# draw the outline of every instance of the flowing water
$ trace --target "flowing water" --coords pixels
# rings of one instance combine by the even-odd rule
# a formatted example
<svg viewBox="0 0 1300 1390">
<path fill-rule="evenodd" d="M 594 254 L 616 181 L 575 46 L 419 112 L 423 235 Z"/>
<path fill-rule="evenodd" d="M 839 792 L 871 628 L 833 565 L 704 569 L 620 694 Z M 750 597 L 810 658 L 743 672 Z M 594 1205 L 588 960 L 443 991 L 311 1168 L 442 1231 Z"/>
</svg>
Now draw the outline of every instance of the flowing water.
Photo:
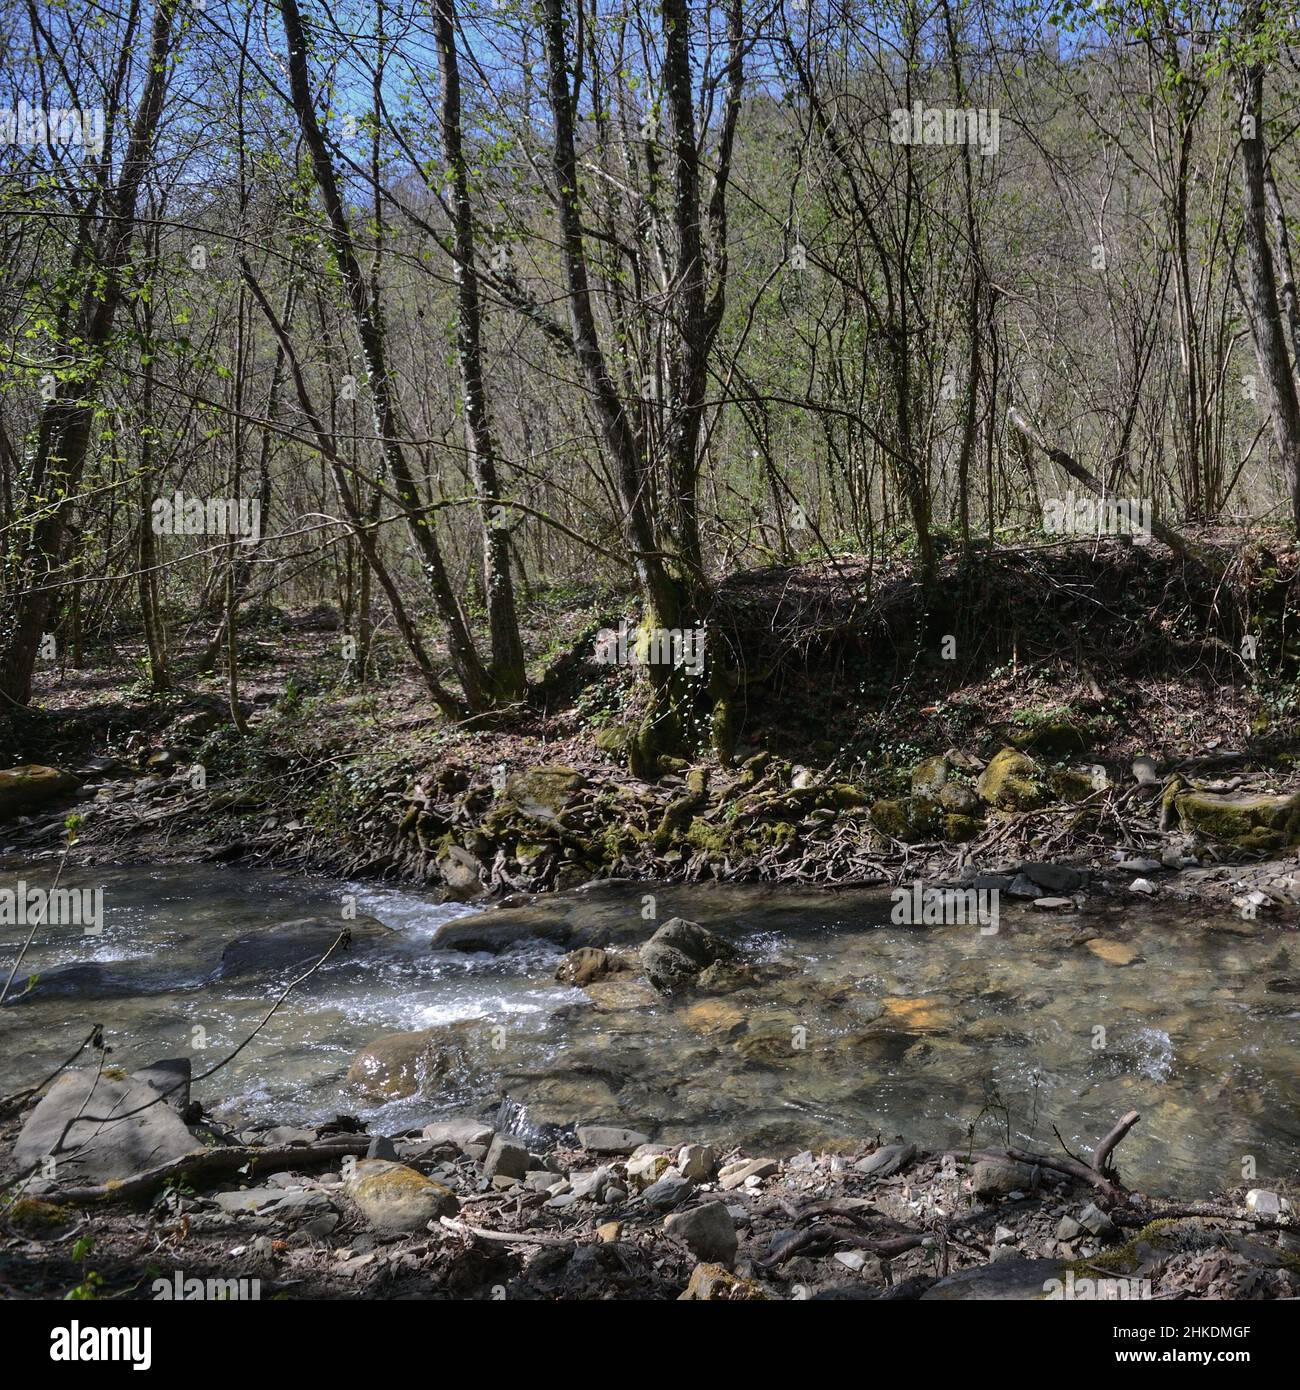
<svg viewBox="0 0 1300 1390">
<path fill-rule="evenodd" d="M 133 1067 L 167 1056 L 190 1055 L 197 1075 L 247 1037 L 299 966 L 227 977 L 219 973 L 223 946 L 251 931 L 310 916 L 337 923 L 345 895 L 393 932 L 331 960 L 292 994 L 250 1046 L 195 1093 L 204 1103 L 258 1122 L 299 1123 L 351 1112 L 394 1130 L 447 1113 L 488 1113 L 505 1098 L 513 1127 L 553 1131 L 587 1119 L 628 1123 L 664 1138 L 722 1138 L 777 1154 L 898 1134 L 931 1147 L 1001 1141 L 1054 1150 L 1056 1129 L 1074 1152 L 1088 1148 L 1124 1110 L 1139 1109 L 1143 1120 L 1121 1150 L 1126 1181 L 1150 1191 L 1197 1193 L 1240 1184 L 1250 1155 L 1262 1186 L 1300 1168 L 1300 954 L 1293 928 L 1170 903 L 1098 903 L 1067 917 L 1004 905 L 999 928 L 892 925 L 886 892 L 616 884 L 500 913 L 512 944 L 498 953 L 435 948 L 437 930 L 463 933 L 491 920 L 413 892 L 223 868 L 175 866 L 65 872 L 62 885 L 104 888 L 103 934 L 88 937 L 77 927 L 40 927 L 10 993 L 37 975 L 33 994 L 0 1009 L 0 1094 L 45 1076 L 100 1022 L 117 1063 Z M 568 945 L 589 940 L 634 946 L 671 915 L 688 916 L 729 936 L 752 967 L 749 984 L 733 992 L 657 1000 L 627 974 L 589 992 L 556 984 L 554 970 Z M 441 1029 L 460 1046 L 460 1062 L 431 1094 L 368 1106 L 343 1085 L 350 1061 L 365 1042 L 390 1031 Z M 0 886 L 52 883 L 52 865 L 9 866 Z M 7 978 L 27 929 L 3 926 L 0 979 Z M 52 969 L 75 961 L 98 966 L 79 975 Z"/>
</svg>

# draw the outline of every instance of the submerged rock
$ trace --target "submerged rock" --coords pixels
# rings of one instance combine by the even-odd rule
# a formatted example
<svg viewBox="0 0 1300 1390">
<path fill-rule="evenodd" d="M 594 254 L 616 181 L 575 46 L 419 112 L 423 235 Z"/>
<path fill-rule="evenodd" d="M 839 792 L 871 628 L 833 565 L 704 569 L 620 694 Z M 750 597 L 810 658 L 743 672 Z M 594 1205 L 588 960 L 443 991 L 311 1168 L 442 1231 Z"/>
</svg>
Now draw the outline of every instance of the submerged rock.
<svg viewBox="0 0 1300 1390">
<path fill-rule="evenodd" d="M 730 943 L 695 923 L 679 918 L 673 918 L 661 926 L 641 949 L 640 962 L 651 984 L 662 993 L 670 993 L 691 983 L 707 967 L 717 962 L 728 962 L 736 959 L 738 952 Z"/>
<path fill-rule="evenodd" d="M 349 921 L 314 918 L 291 921 L 245 934 L 229 942 L 223 950 L 218 973 L 223 980 L 275 973 L 300 967 L 305 969 L 321 958 L 345 928 L 350 931 L 351 941 L 346 950 L 340 948 L 331 957 L 326 968 L 339 960 L 347 961 L 352 954 L 395 937 L 396 933 L 376 920 L 364 917 Z"/>
<path fill-rule="evenodd" d="M 386 1034 L 367 1043 L 351 1063 L 345 1083 L 346 1087 L 365 1100 L 376 1104 L 413 1095 L 432 1095 L 452 1082 L 465 1082 L 474 1072 L 467 1022 L 441 1028 Z"/>
</svg>

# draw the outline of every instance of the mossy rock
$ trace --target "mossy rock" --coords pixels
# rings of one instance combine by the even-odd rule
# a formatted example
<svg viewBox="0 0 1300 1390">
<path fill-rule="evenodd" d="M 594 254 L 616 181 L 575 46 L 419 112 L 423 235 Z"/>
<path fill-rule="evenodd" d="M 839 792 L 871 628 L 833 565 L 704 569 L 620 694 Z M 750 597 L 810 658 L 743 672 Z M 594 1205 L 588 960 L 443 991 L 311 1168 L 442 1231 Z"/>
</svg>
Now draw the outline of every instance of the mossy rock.
<svg viewBox="0 0 1300 1390">
<path fill-rule="evenodd" d="M 507 781 L 500 799 L 524 816 L 537 820 L 552 821 L 568 806 L 576 792 L 585 785 L 586 778 L 575 769 L 561 765 L 540 765 L 512 775 Z"/>
<path fill-rule="evenodd" d="M 949 841 L 959 843 L 968 841 L 978 835 L 983 827 L 983 822 L 973 816 L 959 813 L 949 813 L 944 816 L 944 838 Z"/>
<path fill-rule="evenodd" d="M 904 843 L 915 843 L 929 838 L 938 832 L 940 821 L 938 808 L 934 802 L 924 798 L 908 797 L 883 799 L 874 803 L 870 812 L 872 823 L 880 832 Z"/>
<path fill-rule="evenodd" d="M 1062 801 L 1071 802 L 1084 800 L 1099 790 L 1104 790 L 1104 784 L 1100 788 L 1092 773 L 1079 769 L 1066 768 L 1053 771 L 1049 776 L 1049 782 L 1054 795 Z"/>
<path fill-rule="evenodd" d="M 983 805 L 973 787 L 963 783 L 949 782 L 941 789 L 938 799 L 939 803 L 946 811 L 967 816 L 977 817 L 983 815 Z"/>
<path fill-rule="evenodd" d="M 1208 841 L 1256 850 L 1272 850 L 1300 844 L 1300 793 L 1282 796 L 1256 795 L 1227 795 L 1195 791 L 1180 791 L 1172 798 L 1180 824 Z"/>
<path fill-rule="evenodd" d="M 911 775 L 911 793 L 915 797 L 937 800 L 948 781 L 951 771 L 951 764 L 947 756 L 941 754 L 923 760 L 914 766 Z"/>
<path fill-rule="evenodd" d="M 976 789 L 981 799 L 988 804 L 1003 810 L 1026 811 L 1040 808 L 1051 800 L 1051 792 L 1043 780 L 1041 769 L 1031 758 L 1013 748 L 1003 748 L 992 758 L 978 780 Z"/>
<path fill-rule="evenodd" d="M 841 811 L 857 810 L 866 807 L 869 803 L 869 797 L 861 788 L 849 783 L 836 783 L 827 788 L 820 799 L 821 804 L 830 809 Z"/>
<path fill-rule="evenodd" d="M 596 733 L 594 739 L 595 746 L 602 751 L 620 758 L 624 757 L 636 735 L 636 730 L 624 725 L 613 725 L 599 729 Z"/>
<path fill-rule="evenodd" d="M 1087 751 L 1091 745 L 1088 734 L 1079 726 L 1067 720 L 1053 720 L 1037 724 L 1032 727 L 1017 730 L 1011 736 L 1011 742 L 1022 751 L 1030 751 L 1047 757 L 1065 757 Z"/>
<path fill-rule="evenodd" d="M 40 765 L 24 765 L 0 771 L 0 820 L 16 815 L 29 813 L 51 801 L 78 791 L 81 784 L 73 774 L 64 770 Z"/>
<path fill-rule="evenodd" d="M 31 1236 L 38 1237 L 66 1227 L 77 1218 L 76 1208 L 33 1197 L 24 1197 L 17 1200 L 7 1213 L 7 1220 L 15 1229 Z"/>
<path fill-rule="evenodd" d="M 729 842 L 727 829 L 698 817 L 691 821 L 686 833 L 686 841 L 693 848 L 711 855 L 721 856 L 726 852 Z"/>
<path fill-rule="evenodd" d="M 459 1210 L 459 1202 L 451 1188 L 405 1165 L 385 1160 L 363 1160 L 357 1164 L 355 1175 L 347 1184 L 347 1192 L 373 1227 L 382 1231 L 400 1233 L 424 1231 L 437 1217 L 454 1215 Z"/>
</svg>

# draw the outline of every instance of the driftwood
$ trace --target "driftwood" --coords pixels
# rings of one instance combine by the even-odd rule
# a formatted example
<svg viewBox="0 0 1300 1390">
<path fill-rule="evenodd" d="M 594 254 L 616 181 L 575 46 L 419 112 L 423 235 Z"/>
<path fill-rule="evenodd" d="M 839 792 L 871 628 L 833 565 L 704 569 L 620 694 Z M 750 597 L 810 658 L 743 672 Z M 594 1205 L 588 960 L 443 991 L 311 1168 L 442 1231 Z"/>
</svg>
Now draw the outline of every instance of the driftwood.
<svg viewBox="0 0 1300 1390">
<path fill-rule="evenodd" d="M 328 1163 L 349 1155 L 364 1155 L 372 1141 L 367 1134 L 310 1145 L 287 1145 L 270 1147 L 232 1146 L 201 1149 L 122 1180 L 109 1182 L 101 1186 L 49 1190 L 46 1196 L 56 1202 L 77 1205 L 98 1205 L 130 1200 L 149 1195 L 171 1179 L 183 1180 L 201 1177 L 226 1176 L 248 1169 L 249 1174 Z"/>
<path fill-rule="evenodd" d="M 446 1229 L 460 1235 L 501 1243 L 516 1244 L 530 1244 L 548 1246 L 567 1246 L 575 1244 L 574 1237 L 558 1236 L 540 1233 L 496 1231 L 476 1226 L 447 1217 L 439 1217 L 440 1225 Z"/>
<path fill-rule="evenodd" d="M 1130 1111 L 1125 1114 L 1095 1147 L 1091 1165 L 1069 1155 L 1062 1157 L 1038 1154 L 1016 1148 L 1009 1148 L 1003 1151 L 1003 1155 L 1015 1161 L 1041 1167 L 1073 1177 L 1094 1187 L 1113 1203 L 1123 1202 L 1127 1195 L 1127 1190 L 1119 1181 L 1118 1174 L 1109 1163 L 1110 1157 L 1117 1146 L 1140 1120 L 1140 1112 Z"/>
</svg>

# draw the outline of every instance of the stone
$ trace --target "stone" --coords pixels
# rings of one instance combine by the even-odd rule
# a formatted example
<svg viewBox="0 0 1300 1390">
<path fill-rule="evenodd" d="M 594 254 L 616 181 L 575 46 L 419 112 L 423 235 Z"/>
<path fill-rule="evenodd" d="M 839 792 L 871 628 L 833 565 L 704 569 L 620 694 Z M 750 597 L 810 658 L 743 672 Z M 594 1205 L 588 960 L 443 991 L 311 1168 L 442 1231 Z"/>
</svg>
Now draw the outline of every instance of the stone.
<svg viewBox="0 0 1300 1390">
<path fill-rule="evenodd" d="M 716 1167 L 717 1159 L 712 1145 L 692 1143 L 683 1146 L 679 1151 L 675 1165 L 685 1178 L 694 1183 L 706 1182 L 710 1179 Z"/>
<path fill-rule="evenodd" d="M 1077 870 L 1069 866 L 1046 862 L 1024 862 L 1019 871 L 1039 887 L 1053 893 L 1072 893 L 1083 885 L 1083 875 Z"/>
<path fill-rule="evenodd" d="M 422 1129 L 422 1138 L 437 1144 L 450 1144 L 462 1149 L 471 1144 L 489 1145 L 494 1135 L 493 1127 L 485 1122 L 467 1117 L 430 1123 Z"/>
<path fill-rule="evenodd" d="M 221 1210 L 229 1214 L 259 1214 L 277 1205 L 285 1195 L 283 1191 L 272 1187 L 249 1189 L 214 1193 L 212 1199 Z"/>
<path fill-rule="evenodd" d="M 1006 1245 L 1014 1243 L 1018 1240 L 1016 1233 L 1010 1228 L 1004 1225 L 1000 1225 L 995 1228 L 994 1235 L 994 1241 L 995 1245 Z"/>
<path fill-rule="evenodd" d="M 1115 868 L 1122 872 L 1143 875 L 1159 871 L 1163 866 L 1162 861 L 1146 857 L 1126 857 L 1119 860 Z"/>
<path fill-rule="evenodd" d="M 1066 1266 L 1062 1261 L 1047 1259 L 1026 1259 L 1008 1247 L 1006 1256 L 986 1265 L 978 1265 L 947 1276 L 921 1295 L 921 1301 L 958 1301 L 1029 1300 L 1046 1298 L 1053 1287 L 1063 1279 Z"/>
<path fill-rule="evenodd" d="M 552 824 L 586 783 L 586 778 L 573 767 L 553 764 L 536 766 L 511 775 L 506 781 L 499 798 L 502 808 L 538 822 Z"/>
<path fill-rule="evenodd" d="M 402 1164 L 379 1159 L 364 1159 L 357 1164 L 355 1174 L 347 1184 L 347 1192 L 368 1222 L 378 1230 L 393 1233 L 421 1231 L 427 1228 L 430 1222 L 443 1215 L 452 1216 L 459 1210 L 459 1203 L 452 1189 Z"/>
<path fill-rule="evenodd" d="M 1044 896 L 1043 890 L 1031 879 L 1023 874 L 1017 874 L 1006 891 L 1010 896 L 1028 899 L 1036 899 Z"/>
<path fill-rule="evenodd" d="M 1130 886 L 1128 891 L 1148 896 L 1155 895 L 1158 890 L 1156 885 L 1148 879 L 1139 877 L 1134 879 Z"/>
<path fill-rule="evenodd" d="M 694 1185 L 673 1168 L 669 1168 L 656 1182 L 645 1188 L 641 1195 L 646 1204 L 657 1210 L 667 1211 L 677 1206 L 687 1198 L 694 1189 Z"/>
<path fill-rule="evenodd" d="M 1159 774 L 1158 765 L 1155 759 L 1145 755 L 1133 759 L 1131 766 L 1132 773 L 1135 779 L 1140 785 L 1149 786 L 1158 786 L 1162 784 L 1162 780 Z"/>
<path fill-rule="evenodd" d="M 864 1175 L 882 1178 L 890 1177 L 899 1172 L 915 1159 L 917 1152 L 916 1146 L 912 1144 L 890 1144 L 882 1147 L 854 1164 L 855 1171 Z"/>
<path fill-rule="evenodd" d="M 53 1184 L 96 1185 L 123 1179 L 203 1148 L 170 1104 L 158 1103 L 161 1091 L 112 1067 L 97 1075 L 88 1069 L 64 1073 L 51 1086 L 24 1123 L 12 1153 L 14 1168 L 24 1171 L 36 1165 L 62 1142 L 60 1151 L 53 1154 L 56 1170 L 50 1182 L 38 1171 L 28 1190 L 41 1190 Z"/>
<path fill-rule="evenodd" d="M 1083 753 L 1089 746 L 1089 737 L 1081 727 L 1065 719 L 1051 719 L 1017 731 L 1012 737 L 1012 741 L 1018 748 L 1057 758 Z"/>
<path fill-rule="evenodd" d="M 669 1157 L 663 1153 L 648 1153 L 634 1156 L 628 1160 L 625 1169 L 629 1181 L 634 1188 L 645 1188 L 654 1183 L 670 1166 Z"/>
<path fill-rule="evenodd" d="M 580 947 L 564 956 L 556 969 L 555 977 L 559 982 L 581 988 L 627 968 L 625 963 L 621 958 L 602 948 L 594 947 Z"/>
<path fill-rule="evenodd" d="M 1260 1189 L 1252 1189 L 1247 1192 L 1245 1202 L 1247 1210 L 1256 1215 L 1269 1218 L 1279 1218 L 1291 1209 L 1291 1203 L 1272 1191 Z"/>
<path fill-rule="evenodd" d="M 1131 947 L 1119 942 L 1102 938 L 1091 938 L 1084 944 L 1098 957 L 1109 964 L 1120 967 L 1129 965 L 1138 958 L 1138 953 Z"/>
<path fill-rule="evenodd" d="M 951 765 L 946 755 L 939 755 L 925 759 L 914 766 L 911 775 L 911 792 L 914 797 L 936 800 L 947 783 L 951 770 Z"/>
<path fill-rule="evenodd" d="M 132 1079 L 152 1086 L 166 1095 L 166 1103 L 182 1115 L 189 1106 L 192 1069 L 190 1058 L 174 1058 L 161 1060 L 133 1073 Z"/>
<path fill-rule="evenodd" d="M 604 1243 L 614 1243 L 620 1239 L 623 1228 L 622 1222 L 616 1220 L 601 1224 L 596 1229 L 596 1235 L 599 1242 Z"/>
<path fill-rule="evenodd" d="M 1058 1241 L 1067 1242 L 1075 1240 L 1082 1234 L 1083 1228 L 1076 1220 L 1066 1214 L 1061 1219 L 1056 1228 L 1055 1236 Z"/>
<path fill-rule="evenodd" d="M 738 1246 L 735 1224 L 722 1202 L 712 1201 L 668 1216 L 664 1224 L 665 1233 L 685 1244 L 698 1260 L 730 1268 L 734 1262 Z"/>
<path fill-rule="evenodd" d="M 633 1130 L 611 1126 L 592 1125 L 577 1127 L 577 1140 L 582 1147 L 592 1153 L 618 1155 L 629 1155 L 641 1145 L 648 1142 L 648 1136 Z"/>
<path fill-rule="evenodd" d="M 1111 1218 L 1094 1204 L 1090 1202 L 1080 1214 L 1078 1220 L 1081 1227 L 1095 1237 L 1102 1238 L 1110 1238 L 1117 1234 L 1117 1228 Z"/>
<path fill-rule="evenodd" d="M 556 1193 L 559 1188 L 567 1188 L 567 1179 L 562 1175 L 542 1169 L 529 1171 L 524 1176 L 524 1184 L 533 1190 L 541 1192 Z"/>
<path fill-rule="evenodd" d="M 1051 792 L 1043 783 L 1039 766 L 1029 757 L 1014 749 L 1004 748 L 991 759 L 977 781 L 976 789 L 983 802 L 1003 810 L 1025 811 L 1038 809 L 1050 800 Z"/>
<path fill-rule="evenodd" d="M 971 1180 L 973 1193 L 980 1198 L 1004 1196 L 1019 1190 L 1029 1190 L 1037 1185 L 1038 1170 L 1022 1163 L 1007 1159 L 982 1159 L 975 1164 L 972 1170 Z"/>
<path fill-rule="evenodd" d="M 679 1297 L 679 1301 L 754 1301 L 767 1299 L 767 1295 L 755 1281 L 734 1275 L 720 1265 L 713 1263 L 699 1263 L 693 1269 L 685 1290 Z"/>
<path fill-rule="evenodd" d="M 741 1160 L 724 1166 L 719 1172 L 719 1184 L 724 1191 L 730 1191 L 743 1185 L 751 1178 L 760 1179 L 779 1173 L 780 1165 L 776 1160 L 764 1158 L 755 1158 L 747 1160 Z"/>
<path fill-rule="evenodd" d="M 880 1001 L 882 1006 L 880 1021 L 882 1025 L 896 1027 L 906 1032 L 932 1033 L 950 1031 L 955 1025 L 957 1020 L 952 1010 L 946 1007 L 941 999 L 923 996 L 914 998 L 891 996 Z"/>
<path fill-rule="evenodd" d="M 606 1188 L 611 1182 L 611 1173 L 608 1167 L 602 1166 L 589 1173 L 576 1172 L 569 1174 L 570 1192 L 573 1200 L 589 1200 L 600 1203 L 604 1195 Z"/>
<path fill-rule="evenodd" d="M 398 1156 L 396 1147 L 392 1139 L 385 1136 L 375 1136 L 367 1147 L 366 1158 L 373 1159 L 384 1159 L 397 1162 Z"/>
<path fill-rule="evenodd" d="M 695 923 L 679 918 L 674 918 L 663 924 L 641 948 L 640 962 L 652 986 L 662 993 L 671 993 L 689 984 L 704 968 L 717 962 L 734 960 L 739 954 L 731 944 Z"/>
<path fill-rule="evenodd" d="M 531 1169 L 532 1163 L 527 1147 L 522 1141 L 510 1135 L 496 1134 L 491 1141 L 483 1165 L 483 1176 L 489 1179 L 499 1175 L 504 1177 L 520 1179 Z"/>
<path fill-rule="evenodd" d="M 1034 900 L 1031 905 L 1034 910 L 1041 911 L 1059 911 L 1075 908 L 1076 904 L 1073 898 L 1061 897 L 1041 897 Z"/>
<path fill-rule="evenodd" d="M 482 891 L 487 874 L 483 864 L 472 852 L 454 843 L 445 846 L 437 857 L 436 868 L 449 895 L 458 900 L 464 901 L 477 896 Z"/>
<path fill-rule="evenodd" d="M 72 795 L 80 789 L 80 782 L 73 774 L 65 770 L 37 764 L 25 764 L 0 771 L 0 820 L 31 813 L 58 799 Z"/>
</svg>

